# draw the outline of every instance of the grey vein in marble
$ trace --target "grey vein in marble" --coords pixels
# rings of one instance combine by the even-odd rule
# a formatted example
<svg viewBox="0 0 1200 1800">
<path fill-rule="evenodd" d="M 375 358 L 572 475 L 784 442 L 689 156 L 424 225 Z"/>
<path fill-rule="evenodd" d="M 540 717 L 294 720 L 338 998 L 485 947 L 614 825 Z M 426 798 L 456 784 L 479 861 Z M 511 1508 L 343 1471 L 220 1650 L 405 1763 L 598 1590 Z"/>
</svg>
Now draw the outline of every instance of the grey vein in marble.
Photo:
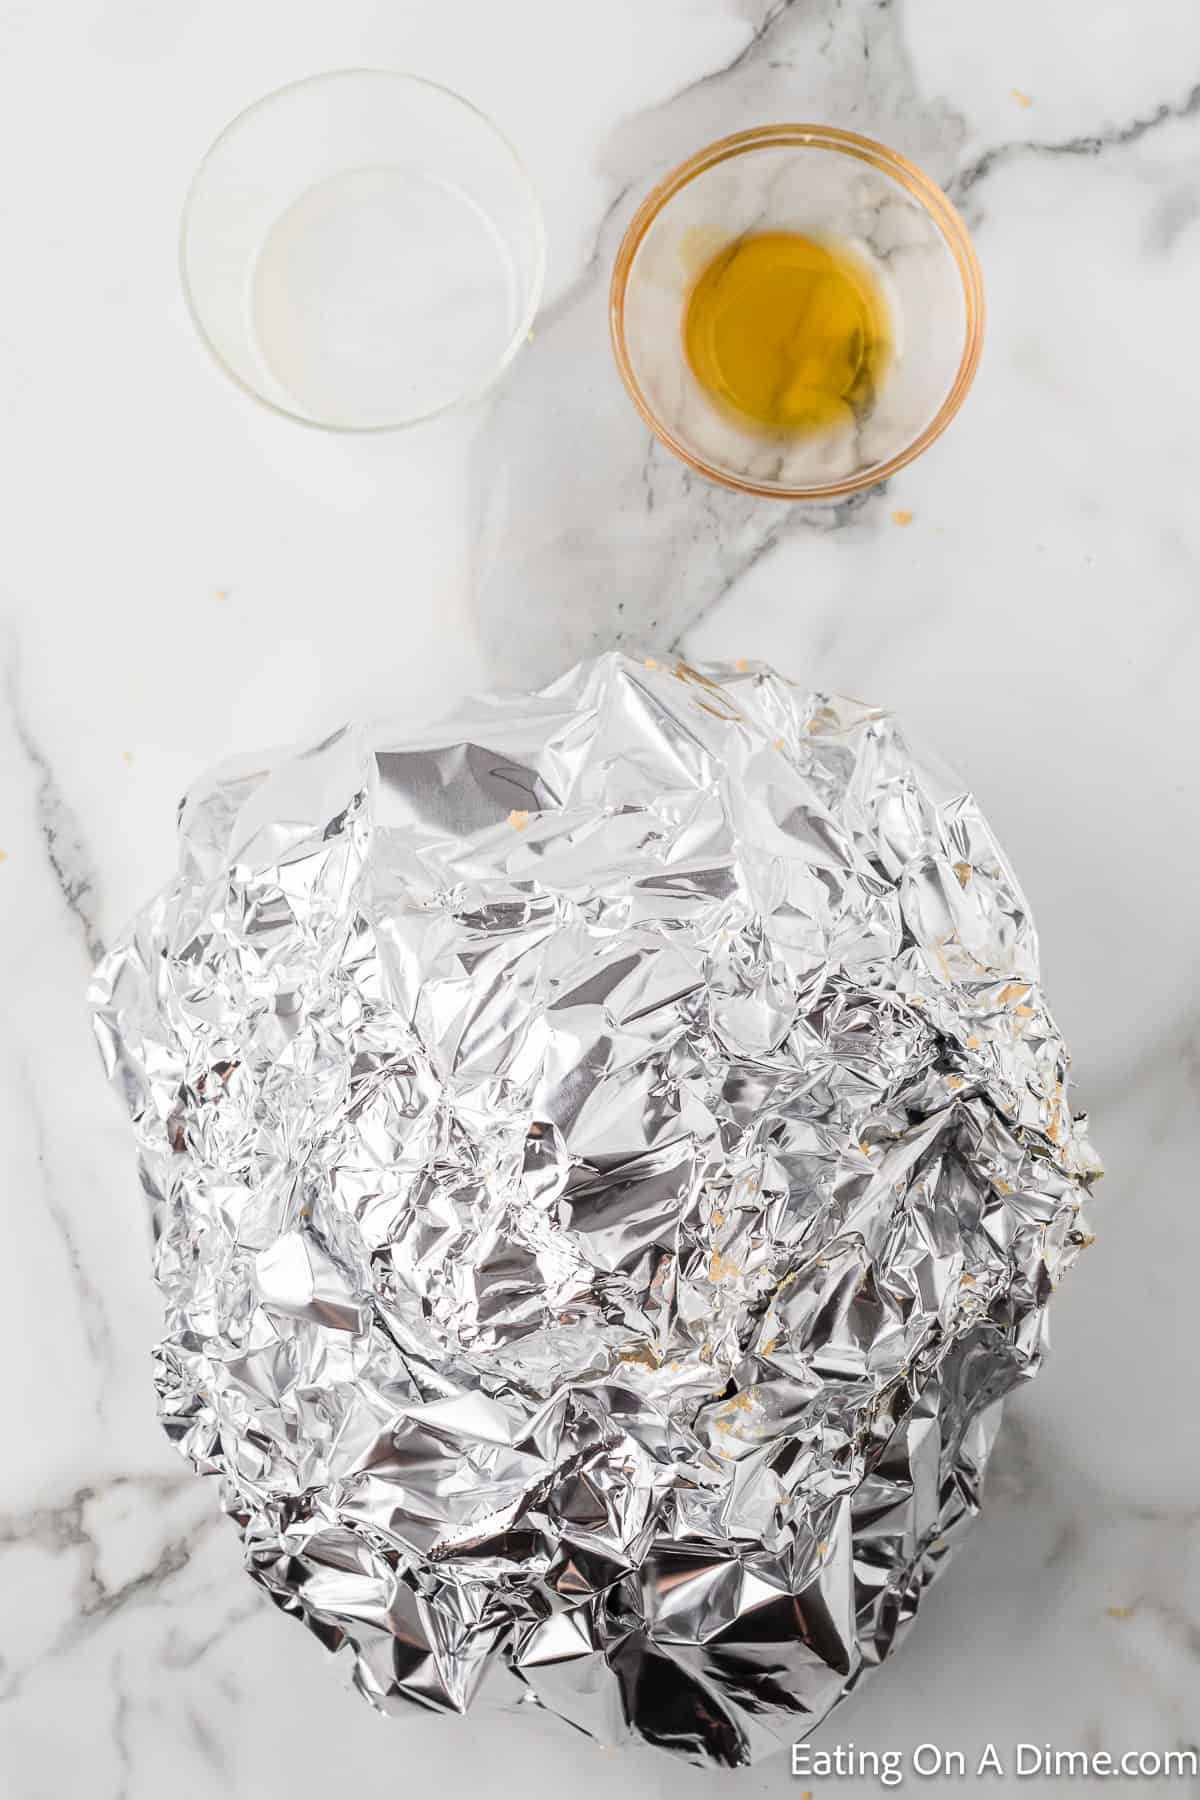
<svg viewBox="0 0 1200 1800">
<path fill-rule="evenodd" d="M 33 777 L 36 815 L 48 863 L 63 900 L 80 927 L 89 964 L 93 964 L 104 951 L 97 921 L 98 908 L 96 867 L 81 824 L 62 791 L 50 761 L 29 724 L 20 687 L 18 650 L 14 642 L 10 647 L 5 676 L 5 691 L 14 732 Z"/>
<path fill-rule="evenodd" d="M 1059 157 L 1095 156 L 1108 149 L 1128 147 L 1140 141 L 1166 123 L 1194 117 L 1200 112 L 1200 83 L 1196 83 L 1178 104 L 1163 102 L 1145 117 L 1136 117 L 1121 124 L 1106 127 L 1092 134 L 1075 136 L 1058 141 L 1048 140 L 1018 139 L 990 147 L 952 177 L 947 184 L 947 191 L 974 227 L 980 225 L 983 215 L 969 203 L 978 185 L 997 167 L 1024 155 Z"/>
<path fill-rule="evenodd" d="M 0 1703 L 10 1700 L 20 1692 L 27 1674 L 73 1649 L 125 1608 L 156 1595 L 169 1580 L 188 1565 L 202 1536 L 224 1521 L 212 1510 L 191 1528 L 164 1541 L 152 1563 L 110 1588 L 99 1573 L 102 1550 L 87 1517 L 89 1507 L 103 1496 L 125 1489 L 149 1503 L 195 1489 L 195 1482 L 186 1477 L 119 1476 L 102 1486 L 81 1486 L 61 1505 L 0 1517 L 0 1550 L 38 1545 L 59 1554 L 71 1551 L 81 1552 L 81 1568 L 75 1584 L 74 1610 L 29 1667 L 0 1668 Z"/>
<path fill-rule="evenodd" d="M 77 1299 L 79 1313 L 90 1356 L 92 1375 L 99 1375 L 97 1405 L 102 1415 L 105 1409 L 105 1384 L 103 1378 L 111 1363 L 112 1333 L 105 1297 L 92 1278 L 76 1236 L 71 1216 L 60 1195 L 49 1164 L 53 1143 L 37 1091 L 26 1067 L 22 1066 L 16 1077 L 35 1138 L 37 1163 L 40 1172 L 43 1205 L 61 1241 Z"/>
<path fill-rule="evenodd" d="M 248 1602 L 225 1609 L 216 1624 L 194 1640 L 189 1640 L 181 1629 L 173 1627 L 163 1643 L 161 1655 L 164 1666 L 184 1670 L 193 1668 L 216 1649 L 220 1649 L 241 1625 L 262 1615 L 264 1609 L 262 1595 L 255 1594 Z"/>
<path fill-rule="evenodd" d="M 133 1758 L 129 1729 L 132 1703 L 129 1691 L 123 1679 L 123 1664 L 120 1656 L 114 1656 L 111 1669 L 111 1677 L 114 1699 L 114 1712 L 112 1736 L 120 1773 L 120 1784 L 114 1800 L 129 1800 L 134 1777 Z"/>
</svg>

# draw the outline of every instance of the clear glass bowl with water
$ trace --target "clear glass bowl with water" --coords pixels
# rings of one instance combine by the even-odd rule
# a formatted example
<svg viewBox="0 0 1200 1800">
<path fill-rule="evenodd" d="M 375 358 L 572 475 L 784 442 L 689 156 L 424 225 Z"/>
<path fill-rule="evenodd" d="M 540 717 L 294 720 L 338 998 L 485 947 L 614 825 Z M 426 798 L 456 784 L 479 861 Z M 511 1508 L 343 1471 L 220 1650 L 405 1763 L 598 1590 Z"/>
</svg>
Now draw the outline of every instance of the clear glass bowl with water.
<svg viewBox="0 0 1200 1800">
<path fill-rule="evenodd" d="M 310 425 L 342 431 L 387 431 L 424 420 L 486 392 L 525 342 L 541 295 L 545 242 L 538 202 L 516 154 L 495 126 L 465 99 L 421 77 L 383 70 L 345 70 L 316 76 L 271 93 L 240 114 L 213 143 L 196 174 L 182 220 L 181 269 L 185 294 L 200 334 L 226 372 L 248 392 L 277 411 Z"/>
</svg>

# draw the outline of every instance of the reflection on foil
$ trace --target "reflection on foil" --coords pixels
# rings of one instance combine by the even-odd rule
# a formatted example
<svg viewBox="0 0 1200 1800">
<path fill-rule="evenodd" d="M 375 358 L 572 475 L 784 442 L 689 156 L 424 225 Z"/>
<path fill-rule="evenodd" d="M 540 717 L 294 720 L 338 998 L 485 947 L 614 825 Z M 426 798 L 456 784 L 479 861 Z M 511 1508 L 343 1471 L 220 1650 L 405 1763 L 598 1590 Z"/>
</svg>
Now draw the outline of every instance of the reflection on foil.
<svg viewBox="0 0 1200 1800">
<path fill-rule="evenodd" d="M 1039 1367 L 1049 1293 L 1087 1235 L 1078 1208 L 1097 1166 L 1068 1102 L 1066 1052 L 1040 994 L 1035 933 L 1022 893 L 979 810 L 953 777 L 915 756 L 888 714 L 800 689 L 763 667 L 698 671 L 609 655 L 533 695 L 475 701 L 433 733 L 349 729 L 306 752 L 217 770 L 183 804 L 179 874 L 99 967 L 93 998 L 104 1059 L 129 1108 L 157 1227 L 156 1269 L 167 1312 L 156 1377 L 165 1429 L 201 1472 L 218 1474 L 253 1577 L 332 1648 L 351 1646 L 358 1686 L 378 1707 L 460 1710 L 480 1698 L 542 1706 L 609 1744 L 635 1735 L 697 1761 L 742 1764 L 804 1734 L 895 1645 L 975 1510 L 1004 1394 Z"/>
</svg>

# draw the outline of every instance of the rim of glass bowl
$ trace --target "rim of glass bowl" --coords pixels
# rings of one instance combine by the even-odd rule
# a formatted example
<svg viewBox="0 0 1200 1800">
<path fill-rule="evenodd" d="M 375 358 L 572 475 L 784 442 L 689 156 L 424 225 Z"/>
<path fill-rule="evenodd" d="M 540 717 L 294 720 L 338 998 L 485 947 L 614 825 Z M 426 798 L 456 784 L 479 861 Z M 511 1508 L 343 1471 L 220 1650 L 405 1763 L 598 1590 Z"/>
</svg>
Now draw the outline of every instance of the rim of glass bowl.
<svg viewBox="0 0 1200 1800">
<path fill-rule="evenodd" d="M 797 500 L 834 498 L 878 484 L 917 457 L 942 433 L 958 411 L 974 377 L 982 349 L 985 315 L 982 273 L 964 221 L 945 193 L 913 163 L 875 140 L 833 127 L 800 123 L 782 123 L 743 130 L 708 145 L 677 166 L 647 196 L 629 224 L 615 259 L 610 288 L 609 307 L 612 346 L 618 369 L 634 405 L 654 434 L 690 467 L 727 488 L 763 497 Z M 963 348 L 956 375 L 934 418 L 911 442 L 884 463 L 834 482 L 788 487 L 741 478 L 711 464 L 685 446 L 658 415 L 643 392 L 633 369 L 625 337 L 624 312 L 628 281 L 636 255 L 651 224 L 676 194 L 698 175 L 727 159 L 769 144 L 793 144 L 829 148 L 868 163 L 892 177 L 912 194 L 934 221 L 955 260 L 962 285 L 966 312 Z"/>
<path fill-rule="evenodd" d="M 181 215 L 178 248 L 179 277 L 187 309 L 200 340 L 224 375 L 253 400 L 271 412 L 309 428 L 339 435 L 375 435 L 404 430 L 427 422 L 477 402 L 496 385 L 527 339 L 542 298 L 546 265 L 546 240 L 544 220 L 539 199 L 522 159 L 508 138 L 484 111 L 451 87 L 409 71 L 377 66 L 353 66 L 321 72 L 294 80 L 258 97 L 235 115 L 213 139 L 193 174 Z M 382 77 L 430 90 L 453 101 L 475 114 L 510 158 L 528 203 L 534 234 L 534 266 L 526 305 L 505 349 L 481 382 L 426 412 L 378 424 L 340 424 L 312 417 L 276 402 L 241 377 L 225 359 L 210 336 L 196 304 L 187 271 L 187 244 L 194 203 L 210 162 L 222 145 L 251 117 L 297 91 L 333 81 L 366 77 Z"/>
</svg>

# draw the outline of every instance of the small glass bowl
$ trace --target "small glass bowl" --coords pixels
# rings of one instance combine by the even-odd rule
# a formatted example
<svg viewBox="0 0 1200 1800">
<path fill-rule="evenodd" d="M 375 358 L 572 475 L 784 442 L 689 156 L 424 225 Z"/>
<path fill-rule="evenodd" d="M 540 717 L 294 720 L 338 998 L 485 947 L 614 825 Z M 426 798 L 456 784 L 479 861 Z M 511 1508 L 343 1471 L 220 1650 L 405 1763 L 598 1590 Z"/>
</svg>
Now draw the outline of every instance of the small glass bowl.
<svg viewBox="0 0 1200 1800">
<path fill-rule="evenodd" d="M 433 82 L 394 71 L 357 69 L 326 73 L 284 87 L 249 106 L 216 139 L 197 171 L 183 214 L 180 254 L 183 289 L 199 333 L 221 366 L 246 391 L 273 409 L 309 425 L 340 431 L 384 431 L 414 424 L 484 393 L 525 342 L 543 289 L 544 237 L 539 205 L 515 152 L 493 124 L 466 100 Z"/>
<path fill-rule="evenodd" d="M 915 166 L 881 144 L 851 133 L 817 125 L 787 124 L 747 130 L 714 143 L 678 167 L 655 188 L 632 219 L 616 257 L 610 293 L 610 321 L 615 358 L 630 395 L 648 425 L 673 452 L 705 476 L 742 492 L 794 500 L 845 495 L 880 481 L 916 457 L 944 430 L 959 408 L 975 373 L 982 345 L 984 308 L 981 272 L 964 223 L 947 197 Z M 745 425 L 713 403 L 692 372 L 683 344 L 683 317 L 693 282 L 721 249 L 744 234 L 780 229 L 849 245 L 870 266 L 888 299 L 895 336 L 893 362 L 871 410 L 851 427 L 823 434 L 793 435 Z"/>
</svg>

